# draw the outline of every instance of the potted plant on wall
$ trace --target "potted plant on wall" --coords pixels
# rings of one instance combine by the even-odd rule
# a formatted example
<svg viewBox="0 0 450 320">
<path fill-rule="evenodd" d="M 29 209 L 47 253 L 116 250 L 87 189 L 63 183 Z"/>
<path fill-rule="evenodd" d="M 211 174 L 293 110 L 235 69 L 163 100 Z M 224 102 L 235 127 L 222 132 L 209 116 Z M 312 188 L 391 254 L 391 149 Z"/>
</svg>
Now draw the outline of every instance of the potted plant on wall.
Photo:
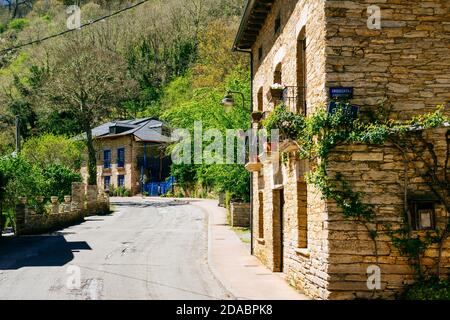
<svg viewBox="0 0 450 320">
<path fill-rule="evenodd" d="M 258 123 L 262 120 L 263 116 L 263 112 L 258 110 L 259 111 L 256 111 L 252 112 L 252 118 L 253 122 Z"/>
<path fill-rule="evenodd" d="M 282 99 L 285 88 L 285 86 L 281 84 L 277 83 L 274 84 L 270 86 L 270 93 L 272 100 L 280 100 Z"/>
</svg>

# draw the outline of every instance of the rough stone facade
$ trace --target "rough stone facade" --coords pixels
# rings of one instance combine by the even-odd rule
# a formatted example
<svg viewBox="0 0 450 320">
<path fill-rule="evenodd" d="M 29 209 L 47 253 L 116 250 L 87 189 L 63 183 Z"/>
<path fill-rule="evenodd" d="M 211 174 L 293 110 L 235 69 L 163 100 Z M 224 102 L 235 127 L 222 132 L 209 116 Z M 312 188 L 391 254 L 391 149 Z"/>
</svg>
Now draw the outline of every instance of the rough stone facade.
<svg viewBox="0 0 450 320">
<path fill-rule="evenodd" d="M 118 178 L 121 174 L 125 176 L 124 187 L 132 192 L 132 194 L 136 194 L 140 192 L 139 171 L 135 158 L 137 158 L 138 151 L 138 147 L 132 136 L 124 136 L 126 137 L 106 140 L 95 141 L 95 148 L 97 151 L 97 185 L 104 190 L 104 177 L 109 176 L 110 178 L 111 186 L 118 187 Z M 125 148 L 125 166 L 119 168 L 117 164 L 117 157 L 116 153 L 119 148 Z M 111 150 L 111 168 L 105 169 L 103 164 L 104 162 L 104 158 L 103 150 L 107 150 Z M 83 166 L 81 171 L 85 184 L 87 181 L 87 167 Z"/>
<path fill-rule="evenodd" d="M 104 181 L 105 177 L 110 177 L 110 185 L 117 188 L 119 176 L 124 175 L 124 188 L 130 191 L 130 195 L 135 195 L 141 193 L 141 170 L 138 163 L 138 158 L 143 158 L 144 152 L 144 148 L 143 143 L 138 142 L 131 136 L 123 136 L 125 137 L 111 139 L 97 140 L 95 141 L 94 145 L 97 152 L 97 184 L 101 190 L 104 190 Z M 123 167 L 119 167 L 117 163 L 117 150 L 122 147 L 125 151 L 125 163 Z M 159 156 L 161 152 L 158 148 L 158 146 L 152 146 L 152 144 L 148 144 L 147 149 L 147 156 L 152 157 Z M 104 168 L 104 150 L 111 150 L 111 168 Z M 80 169 L 85 183 L 87 183 L 87 167 L 85 165 Z"/>
<path fill-rule="evenodd" d="M 21 203 L 16 206 L 16 235 L 31 235 L 40 234 L 56 230 L 82 222 L 86 216 L 102 214 L 108 214 L 110 211 L 109 197 L 103 193 L 98 193 L 96 186 L 87 186 L 81 183 L 73 183 L 72 188 L 72 196 L 66 196 L 63 203 L 59 203 L 58 197 L 51 197 L 51 207 L 49 212 L 46 213 L 36 214 L 36 208 L 29 207 L 27 198 L 21 198 Z"/>
<path fill-rule="evenodd" d="M 231 202 L 230 206 L 231 224 L 232 227 L 245 228 L 251 227 L 250 226 L 250 205 L 249 203 L 245 203 Z"/>
<path fill-rule="evenodd" d="M 355 1 L 311 0 L 272 0 L 272 7 L 251 49 L 254 57 L 253 92 L 254 110 L 271 111 L 275 107 L 270 95 L 270 86 L 280 78 L 283 85 L 296 87 L 303 86 L 298 73 L 300 42 L 306 38 L 306 110 L 308 115 L 317 108 L 324 108 L 329 100 L 328 91 L 330 87 L 342 86 L 354 88 L 355 97 L 351 102 L 362 106 L 362 114 L 377 110 L 382 100 L 393 109 L 392 117 L 402 119 L 432 110 L 439 104 L 447 104 L 450 99 L 450 3 L 446 0 L 418 1 L 414 0 Z M 358 223 L 344 219 L 334 203 L 322 200 L 321 195 L 315 188 L 304 181 L 304 175 L 309 169 L 309 163 L 292 158 L 280 168 L 272 156 L 263 161 L 262 171 L 253 173 L 253 238 L 255 255 L 272 270 L 285 272 L 290 283 L 312 297 L 319 299 L 348 299 L 373 297 L 367 286 L 367 267 L 376 263 L 373 243 Z M 341 172 L 356 190 L 367 192 L 367 201 L 375 206 L 378 220 L 400 225 L 404 204 L 404 169 L 401 155 L 391 145 L 381 146 L 339 146 L 331 156 L 329 167 L 330 173 Z M 382 274 L 382 289 L 376 295 L 389 299 L 412 279 L 412 271 L 406 258 L 393 247 L 384 230 L 380 229 L 379 248 L 379 263 Z M 367 10 L 369 5 L 377 5 L 381 8 L 382 30 L 370 30 L 367 25 L 368 15 Z M 439 151 L 439 161 L 445 158 L 445 129 L 426 132 Z M 408 168 L 410 194 L 425 193 L 426 187 L 413 169 Z M 436 248 L 431 248 L 425 253 L 424 268 L 435 268 Z M 437 204 L 436 211 L 438 226 L 449 215 L 441 206 Z M 450 268 L 448 242 L 444 252 L 443 267 Z M 279 32 L 274 32 L 274 27 L 279 21 L 281 25 Z"/>
</svg>

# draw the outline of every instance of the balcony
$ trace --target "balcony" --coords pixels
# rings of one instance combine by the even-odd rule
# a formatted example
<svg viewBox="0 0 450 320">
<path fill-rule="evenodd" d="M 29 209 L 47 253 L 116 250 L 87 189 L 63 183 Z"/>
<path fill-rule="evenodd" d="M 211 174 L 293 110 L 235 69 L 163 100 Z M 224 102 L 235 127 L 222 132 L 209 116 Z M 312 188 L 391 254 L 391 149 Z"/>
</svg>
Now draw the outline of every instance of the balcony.
<svg viewBox="0 0 450 320">
<path fill-rule="evenodd" d="M 306 87 L 294 86 L 286 86 L 282 96 L 282 100 L 285 104 L 289 110 L 295 112 L 304 116 L 306 116 L 307 107 L 306 102 Z"/>
</svg>

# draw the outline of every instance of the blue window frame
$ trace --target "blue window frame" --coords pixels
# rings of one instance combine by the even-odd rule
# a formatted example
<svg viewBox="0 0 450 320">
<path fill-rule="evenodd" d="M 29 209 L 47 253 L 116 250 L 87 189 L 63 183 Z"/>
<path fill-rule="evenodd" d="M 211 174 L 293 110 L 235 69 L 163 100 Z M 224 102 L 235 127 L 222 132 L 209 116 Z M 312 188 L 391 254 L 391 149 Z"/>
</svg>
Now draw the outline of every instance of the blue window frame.
<svg viewBox="0 0 450 320">
<path fill-rule="evenodd" d="M 125 148 L 119 148 L 117 151 L 117 167 L 122 168 L 125 166 Z"/>
<path fill-rule="evenodd" d="M 105 176 L 104 179 L 104 189 L 107 190 L 110 188 L 111 182 L 111 177 L 109 176 Z"/>
<path fill-rule="evenodd" d="M 125 176 L 123 175 L 119 175 L 118 178 L 118 187 L 124 187 L 125 185 Z"/>
<path fill-rule="evenodd" d="M 111 150 L 104 150 L 104 169 L 108 169 L 111 168 Z"/>
</svg>

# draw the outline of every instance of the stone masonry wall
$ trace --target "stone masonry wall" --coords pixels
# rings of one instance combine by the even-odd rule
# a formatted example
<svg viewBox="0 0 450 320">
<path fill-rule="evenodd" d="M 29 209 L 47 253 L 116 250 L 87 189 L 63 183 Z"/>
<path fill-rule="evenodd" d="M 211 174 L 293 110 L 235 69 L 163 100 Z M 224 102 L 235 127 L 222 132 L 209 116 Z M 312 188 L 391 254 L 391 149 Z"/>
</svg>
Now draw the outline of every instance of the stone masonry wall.
<svg viewBox="0 0 450 320">
<path fill-rule="evenodd" d="M 274 171 L 273 163 L 270 158 L 265 161 L 262 172 L 253 174 L 254 191 L 253 195 L 254 207 L 253 217 L 254 251 L 256 256 L 273 271 L 285 271 L 289 282 L 314 298 L 326 299 L 328 295 L 327 286 L 327 260 L 328 248 L 326 224 L 327 216 L 326 205 L 312 187 L 307 194 L 305 184 L 299 186 L 298 181 L 302 179 L 307 166 L 297 161 L 282 169 L 285 209 L 280 217 L 280 190 L 275 190 Z M 312 112 L 314 107 L 324 105 L 327 99 L 325 87 L 326 82 L 325 31 L 325 15 L 324 0 L 302 1 L 285 0 L 276 2 L 253 48 L 255 65 L 253 101 L 256 110 L 258 106 L 258 92 L 263 91 L 263 111 L 273 110 L 274 104 L 269 98 L 268 93 L 273 82 L 275 69 L 281 62 L 282 84 L 288 86 L 297 86 L 297 41 L 303 31 L 307 40 L 307 99 L 308 113 Z M 280 13 L 281 19 L 281 31 L 278 36 L 274 34 L 274 21 Z M 299 222 L 304 234 L 308 228 L 306 246 L 299 242 Z M 307 197 L 307 206 L 299 213 L 299 199 Z M 280 243 L 280 233 L 281 223 L 283 227 L 283 247 Z M 263 56 L 258 61 L 258 51 L 262 46 Z M 260 221 L 259 210 L 263 212 L 263 221 Z M 309 227 L 303 222 L 307 215 Z M 260 238 L 260 227 L 263 231 Z M 279 221 L 282 215 L 284 221 Z M 299 219 L 299 214 L 304 216 Z"/>
<path fill-rule="evenodd" d="M 139 171 L 136 164 L 137 154 L 138 150 L 136 144 L 131 137 L 127 136 L 121 138 L 95 141 L 95 148 L 97 151 L 97 184 L 100 189 L 104 190 L 104 176 L 111 176 L 111 185 L 117 188 L 118 182 L 118 175 L 125 175 L 125 188 L 132 191 L 133 195 L 140 192 L 139 183 Z M 117 165 L 117 149 L 125 147 L 125 164 L 124 168 L 119 168 Z M 105 169 L 103 164 L 104 158 L 103 150 L 111 150 L 111 169 Z M 87 181 L 87 168 L 85 166 L 80 170 L 86 184 Z"/>
<path fill-rule="evenodd" d="M 254 57 L 253 101 L 255 110 L 272 111 L 275 105 L 269 94 L 277 66 L 281 66 L 282 84 L 286 86 L 300 86 L 297 76 L 297 59 L 298 41 L 304 31 L 306 39 L 306 91 L 307 113 L 311 113 L 317 108 L 324 108 L 328 100 L 328 88 L 332 86 L 354 86 L 355 98 L 352 102 L 362 107 L 363 114 L 370 109 L 376 112 L 381 101 L 386 98 L 385 106 L 393 106 L 393 118 L 405 118 L 434 109 L 437 104 L 447 104 L 450 99 L 450 0 L 385 0 L 381 1 L 291 0 L 278 0 L 274 5 L 252 49 Z M 319 192 L 303 182 L 304 173 L 309 170 L 308 164 L 292 159 L 282 168 L 282 183 L 275 181 L 273 160 L 265 159 L 261 172 L 253 174 L 253 227 L 255 255 L 272 270 L 285 272 L 290 283 L 312 297 L 320 299 L 345 299 L 368 296 L 365 284 L 367 263 L 373 263 L 372 248 L 359 226 L 352 222 L 344 221 L 333 203 L 323 201 Z M 342 160 L 330 162 L 330 173 L 342 170 L 353 179 L 357 188 L 368 191 L 370 201 L 374 202 L 380 215 L 399 223 L 398 209 L 401 205 L 399 195 L 401 188 L 398 181 L 402 165 L 392 147 L 344 146 L 337 149 L 338 154 L 349 152 Z M 390 296 L 411 279 L 411 273 L 405 258 L 400 256 L 382 237 L 380 245 L 384 294 Z M 382 30 L 370 30 L 367 26 L 367 7 L 378 4 L 382 10 Z M 274 26 L 276 18 L 281 16 L 281 31 L 275 35 Z M 280 195 L 284 196 L 284 211 L 280 214 Z M 411 181 L 418 181 L 411 171 Z M 282 235 L 278 232 L 282 225 L 284 231 Z M 431 250 L 428 255 L 436 255 Z"/>
<path fill-rule="evenodd" d="M 66 196 L 63 203 L 59 203 L 58 197 L 51 197 L 51 205 L 50 212 L 40 214 L 36 214 L 36 210 L 28 205 L 28 198 L 21 198 L 20 203 L 16 207 L 16 235 L 29 235 L 40 234 L 53 231 L 82 222 L 86 216 L 97 214 L 105 214 L 109 213 L 109 197 L 102 193 L 98 193 L 96 186 L 87 186 L 81 183 L 73 183 L 72 188 L 72 196 Z M 95 199 L 91 198 L 95 190 Z M 88 197 L 86 191 L 91 194 Z M 90 202 L 85 200 L 90 198 Z"/>
<path fill-rule="evenodd" d="M 372 298 L 372 292 L 367 287 L 367 268 L 372 265 L 379 265 L 381 269 L 382 290 L 374 297 L 393 298 L 395 294 L 401 291 L 405 284 L 410 283 L 413 279 L 414 272 L 407 258 L 401 254 L 392 244 L 391 238 L 387 233 L 386 224 L 390 224 L 394 230 L 403 225 L 405 168 L 402 155 L 394 146 L 387 144 L 383 146 L 370 146 L 364 145 L 338 146 L 331 156 L 329 166 L 329 176 L 334 177 L 339 171 L 355 191 L 363 192 L 365 203 L 373 205 L 377 219 L 379 236 L 377 240 L 379 263 L 377 263 L 373 242 L 364 226 L 356 222 L 344 218 L 341 212 L 333 202 L 328 203 L 329 217 L 328 225 L 329 233 L 329 290 L 331 299 Z M 422 162 L 411 162 L 407 168 L 409 197 L 423 197 L 430 193 L 430 189 L 416 170 L 422 172 L 427 169 Z M 427 141 L 433 143 L 441 166 L 444 164 L 447 148 L 445 135 L 448 129 L 427 130 L 425 134 Z M 438 254 L 437 246 L 433 246 L 426 251 L 422 264 L 425 271 L 431 273 L 436 272 L 436 258 Z M 448 215 L 443 205 L 436 205 L 436 226 L 442 230 L 445 226 Z M 445 242 L 442 262 L 443 274 L 450 273 L 450 239 Z M 413 233 L 425 235 L 420 230 Z"/>
<path fill-rule="evenodd" d="M 231 224 L 232 227 L 237 227 L 246 228 L 250 227 L 250 204 L 248 203 L 243 203 L 231 202 L 230 206 Z"/>
<path fill-rule="evenodd" d="M 349 86 L 355 88 L 355 104 L 370 108 L 377 108 L 382 99 L 387 98 L 386 105 L 393 105 L 395 117 L 406 119 L 420 112 L 434 109 L 436 105 L 450 103 L 450 0 L 426 0 L 342 1 L 329 0 L 325 2 L 326 10 L 326 33 L 327 43 L 326 56 L 327 86 Z M 375 4 L 381 8 L 381 30 L 370 30 L 367 26 L 367 7 Z"/>
</svg>

